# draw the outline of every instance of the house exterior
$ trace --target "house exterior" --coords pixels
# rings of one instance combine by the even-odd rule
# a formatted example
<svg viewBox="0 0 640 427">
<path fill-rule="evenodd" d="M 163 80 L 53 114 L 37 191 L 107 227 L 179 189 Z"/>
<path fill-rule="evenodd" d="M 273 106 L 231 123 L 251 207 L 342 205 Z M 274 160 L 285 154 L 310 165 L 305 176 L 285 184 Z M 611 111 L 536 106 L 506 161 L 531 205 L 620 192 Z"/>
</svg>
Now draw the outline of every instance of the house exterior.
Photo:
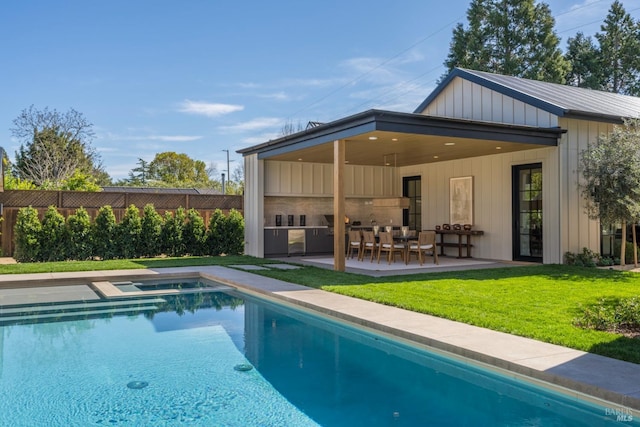
<svg viewBox="0 0 640 427">
<path fill-rule="evenodd" d="M 548 263 L 562 263 L 565 251 L 577 252 L 586 247 L 598 252 L 612 243 L 599 222 L 588 218 L 578 186 L 580 153 L 601 134 L 609 132 L 625 118 L 640 116 L 640 98 L 463 69 L 454 69 L 412 114 L 375 110 L 367 111 L 239 151 L 245 158 L 245 194 L 246 254 L 264 257 L 275 215 L 305 214 L 307 226 L 322 225 L 323 214 L 332 214 L 337 218 L 349 217 L 367 226 L 373 219 L 380 225 L 406 225 L 418 229 L 428 229 L 463 218 L 484 234 L 473 241 L 473 257 L 497 260 L 527 260 Z M 344 269 L 344 247 L 339 236 L 343 235 L 345 224 L 336 220 L 334 239 L 335 269 Z M 460 189 L 470 189 L 462 205 L 456 192 Z"/>
</svg>

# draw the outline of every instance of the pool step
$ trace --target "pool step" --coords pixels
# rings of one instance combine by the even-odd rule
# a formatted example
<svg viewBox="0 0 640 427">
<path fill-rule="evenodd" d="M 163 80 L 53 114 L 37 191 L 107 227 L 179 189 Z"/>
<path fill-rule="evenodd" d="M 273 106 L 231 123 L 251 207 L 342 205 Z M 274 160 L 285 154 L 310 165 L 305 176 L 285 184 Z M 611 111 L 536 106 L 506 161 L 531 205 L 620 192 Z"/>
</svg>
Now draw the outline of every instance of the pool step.
<svg viewBox="0 0 640 427">
<path fill-rule="evenodd" d="M 0 308 L 0 318 L 5 315 L 20 313 L 31 313 L 57 311 L 70 310 L 82 310 L 88 308 L 119 307 L 126 306 L 138 306 L 148 304 L 157 304 L 167 302 L 161 298 L 148 298 L 146 299 L 128 300 L 97 302 L 91 302 L 91 301 L 72 303 L 50 305 L 22 306 L 18 307 Z"/>
<path fill-rule="evenodd" d="M 136 314 L 145 311 L 153 311 L 158 309 L 158 305 L 167 302 L 161 298 L 145 298 L 143 299 L 113 301 L 88 301 L 73 303 L 55 304 L 51 305 L 17 306 L 0 308 L 0 324 L 17 323 L 33 323 L 41 319 L 54 319 L 61 320 L 73 317 L 93 317 L 101 315 L 132 314 Z"/>
<path fill-rule="evenodd" d="M 76 311 L 68 312 L 46 313 L 41 313 L 29 315 L 13 316 L 0 316 L 0 325 L 4 325 L 10 323 L 21 323 L 19 324 L 36 323 L 42 319 L 46 319 L 67 320 L 68 318 L 81 317 L 86 318 L 105 315 L 106 314 L 112 315 L 117 314 L 137 314 L 143 311 L 153 311 L 159 308 L 155 306 L 145 306 L 143 307 L 113 308 L 109 309 Z"/>
</svg>

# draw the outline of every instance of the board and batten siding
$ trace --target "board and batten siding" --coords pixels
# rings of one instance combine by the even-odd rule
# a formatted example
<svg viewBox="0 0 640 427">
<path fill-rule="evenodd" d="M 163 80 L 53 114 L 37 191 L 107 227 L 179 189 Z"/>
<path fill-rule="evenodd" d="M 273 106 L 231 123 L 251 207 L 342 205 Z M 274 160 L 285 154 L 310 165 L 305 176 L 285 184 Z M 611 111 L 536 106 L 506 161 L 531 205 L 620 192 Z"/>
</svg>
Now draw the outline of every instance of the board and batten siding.
<svg viewBox="0 0 640 427">
<path fill-rule="evenodd" d="M 288 196 L 325 197 L 333 195 L 333 164 L 298 162 L 275 161 L 265 161 L 265 173 L 264 196 Z M 394 167 L 351 165 L 345 165 L 345 197 L 391 197 L 398 196 L 401 190 L 396 178 L 397 174 Z"/>
<path fill-rule="evenodd" d="M 590 219 L 586 212 L 586 203 L 579 189 L 580 171 L 579 173 L 580 154 L 589 144 L 597 141 L 598 136 L 609 133 L 613 130 L 613 125 L 606 123 L 573 119 L 559 118 L 559 125 L 568 132 L 561 138 L 559 145 L 559 153 L 560 169 L 563 171 L 559 187 L 561 204 L 561 245 L 563 253 L 567 251 L 576 253 L 581 251 L 585 247 L 600 253 L 600 232 L 599 221 Z"/>
<path fill-rule="evenodd" d="M 264 256 L 264 189 L 264 160 L 259 160 L 257 154 L 244 156 L 244 170 L 245 182 L 244 205 L 245 233 L 245 254 L 248 255 L 261 258 Z"/>
<path fill-rule="evenodd" d="M 485 231 L 483 236 L 473 238 L 472 242 L 474 246 L 472 253 L 473 257 L 500 260 L 512 260 L 512 166 L 542 162 L 543 176 L 543 262 L 548 263 L 560 263 L 562 258 L 559 239 L 559 203 L 558 184 L 559 180 L 558 151 L 555 146 L 537 149 L 451 161 L 404 167 L 399 170 L 400 176 L 422 176 L 422 223 L 424 229 L 433 229 L 437 224 L 449 223 L 449 178 L 470 176 L 474 176 L 474 229 Z M 453 254 L 452 249 L 447 249 L 448 254 Z"/>
<path fill-rule="evenodd" d="M 555 115 L 500 93 L 456 76 L 450 83 L 420 114 L 471 120 L 544 127 L 553 127 L 558 126 L 558 117 Z"/>
</svg>

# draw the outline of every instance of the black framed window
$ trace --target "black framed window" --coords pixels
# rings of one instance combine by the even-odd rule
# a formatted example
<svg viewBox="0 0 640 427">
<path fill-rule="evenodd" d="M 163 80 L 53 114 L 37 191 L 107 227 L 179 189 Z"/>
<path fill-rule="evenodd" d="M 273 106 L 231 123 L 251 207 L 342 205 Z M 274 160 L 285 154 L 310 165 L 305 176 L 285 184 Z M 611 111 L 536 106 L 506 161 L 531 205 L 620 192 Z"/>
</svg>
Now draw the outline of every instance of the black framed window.
<svg viewBox="0 0 640 427">
<path fill-rule="evenodd" d="M 421 179 L 421 176 L 413 176 L 409 177 L 403 177 L 403 196 L 409 199 L 409 209 L 403 209 L 403 226 L 407 226 L 413 230 L 422 230 L 422 225 L 421 221 L 422 215 Z"/>
</svg>

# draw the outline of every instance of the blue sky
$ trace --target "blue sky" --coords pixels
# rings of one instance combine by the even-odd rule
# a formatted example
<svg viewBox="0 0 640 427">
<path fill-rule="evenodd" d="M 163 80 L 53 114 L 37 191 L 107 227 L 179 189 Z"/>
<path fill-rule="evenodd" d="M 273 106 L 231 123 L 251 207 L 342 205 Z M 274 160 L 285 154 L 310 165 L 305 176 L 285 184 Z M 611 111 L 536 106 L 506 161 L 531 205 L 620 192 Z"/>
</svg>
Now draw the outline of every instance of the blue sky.
<svg viewBox="0 0 640 427">
<path fill-rule="evenodd" d="M 454 24 L 465 21 L 469 1 L 400 0 L 393 2 L 374 0 L 273 1 L 155 0 L 7 0 L 0 5 L 0 144 L 13 160 L 19 144 L 11 135 L 12 121 L 29 105 L 65 111 L 73 107 L 93 123 L 96 137 L 91 144 L 100 152 L 106 171 L 115 179 L 124 178 L 140 158 L 150 161 L 156 153 L 173 150 L 217 167 L 218 175 L 226 169 L 226 150 L 230 151 L 231 171 L 243 161 L 235 150 L 279 137 L 285 123 L 305 125 L 309 120 L 326 122 L 372 108 L 411 112 L 429 93 L 442 73 Z M 589 35 L 597 32 L 613 0 L 556 0 L 548 2 L 556 21 L 556 29 L 564 47 L 567 39 L 580 30 Z M 635 19 L 640 18 L 640 0 L 626 0 L 622 3 Z"/>
</svg>

